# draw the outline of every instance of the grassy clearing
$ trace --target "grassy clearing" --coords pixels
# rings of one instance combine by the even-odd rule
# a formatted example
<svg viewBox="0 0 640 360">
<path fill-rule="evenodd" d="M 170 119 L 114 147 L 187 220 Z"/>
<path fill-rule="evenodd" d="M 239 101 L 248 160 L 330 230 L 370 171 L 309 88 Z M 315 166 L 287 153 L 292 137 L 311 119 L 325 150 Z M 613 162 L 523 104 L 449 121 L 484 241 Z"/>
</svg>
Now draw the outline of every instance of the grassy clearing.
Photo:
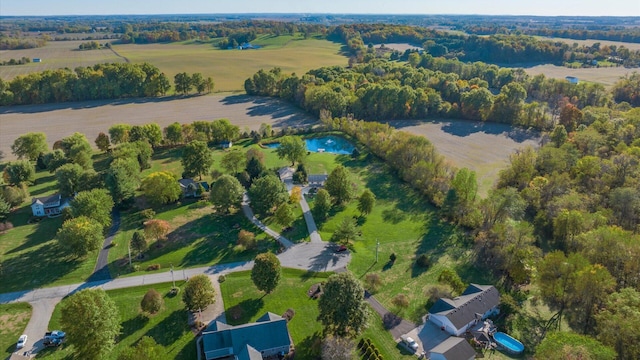
<svg viewBox="0 0 640 360">
<path fill-rule="evenodd" d="M 245 80 L 259 70 L 279 67 L 285 72 L 289 73 L 294 72 L 300 75 L 311 69 L 326 66 L 346 64 L 346 58 L 340 54 L 340 44 L 318 39 L 286 36 L 274 37 L 266 36 L 253 42 L 264 47 L 256 50 L 220 50 L 209 44 L 193 44 L 179 43 L 138 45 L 134 44 L 118 45 L 113 46 L 114 50 L 134 63 L 148 62 L 156 66 L 171 79 L 179 72 L 201 72 L 205 78 L 210 76 L 215 80 L 215 92 L 244 91 L 243 85 Z"/>
<path fill-rule="evenodd" d="M 32 310 L 31 305 L 27 303 L 13 303 L 11 304 L 0 304 L 0 356 L 7 357 L 11 355 L 15 350 L 16 343 L 19 337 L 23 332 L 30 318 Z"/>
<path fill-rule="evenodd" d="M 10 80 L 19 75 L 47 70 L 52 70 L 66 67 L 70 69 L 74 69 L 79 66 L 84 67 L 107 62 L 111 63 L 116 62 L 124 62 L 123 58 L 119 57 L 112 51 L 106 48 L 94 50 L 80 51 L 78 48 L 80 44 L 87 41 L 49 41 L 46 46 L 41 48 L 14 50 L 4 50 L 0 51 L 0 57 L 2 60 L 17 59 L 24 57 L 31 58 L 39 58 L 43 61 L 39 63 L 32 62 L 24 65 L 0 66 L 0 77 L 4 80 Z M 97 41 L 102 44 L 108 42 L 106 39 Z"/>
<path fill-rule="evenodd" d="M 187 312 L 179 295 L 172 297 L 167 294 L 173 285 L 170 283 L 152 285 L 108 291 L 108 295 L 114 300 L 120 313 L 122 330 L 114 350 L 108 354 L 107 359 L 116 359 L 118 354 L 124 349 L 132 346 L 143 336 L 153 337 L 156 342 L 165 347 L 165 359 L 196 359 L 196 353 L 195 338 L 187 324 Z M 165 307 L 157 314 L 148 318 L 141 313 L 139 304 L 143 296 L 150 288 L 154 288 L 160 293 L 164 295 Z M 58 349 L 47 349 L 39 353 L 39 358 L 52 359 L 65 359 L 70 356 L 72 349 L 64 345 Z M 60 328 L 61 308 L 65 301 L 64 299 L 55 309 L 49 324 L 49 329 Z"/>
<path fill-rule="evenodd" d="M 54 286 L 84 282 L 92 272 L 95 266 L 97 251 L 89 253 L 84 259 L 76 259 L 67 257 L 65 251 L 58 246 L 55 235 L 62 222 L 62 218 L 44 218 L 40 221 L 29 223 L 31 217 L 30 196 L 11 216 L 9 220 L 15 227 L 0 236 L 0 264 L 2 268 L 0 272 L 0 282 L 2 286 L 2 292 L 9 292 L 46 286 Z M 30 195 L 35 197 L 49 195 L 57 191 L 55 177 L 47 172 L 37 172 L 35 183 L 29 189 Z"/>
<path fill-rule="evenodd" d="M 576 77 L 581 81 L 585 81 L 599 83 L 606 87 L 610 87 L 618 81 L 622 77 L 638 70 L 637 68 L 613 67 L 587 68 L 570 69 L 566 67 L 548 64 L 524 68 L 525 72 L 530 76 L 534 76 L 539 74 L 543 74 L 547 77 L 554 78 L 563 79 L 567 76 L 572 76 Z"/>
</svg>

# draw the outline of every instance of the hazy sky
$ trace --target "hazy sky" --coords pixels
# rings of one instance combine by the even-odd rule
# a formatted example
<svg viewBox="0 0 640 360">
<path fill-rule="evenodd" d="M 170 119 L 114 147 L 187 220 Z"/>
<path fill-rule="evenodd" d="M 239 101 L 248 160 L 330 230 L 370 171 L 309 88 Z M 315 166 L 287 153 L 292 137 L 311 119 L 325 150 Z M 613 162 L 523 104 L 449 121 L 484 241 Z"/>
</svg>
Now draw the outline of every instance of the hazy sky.
<svg viewBox="0 0 640 360">
<path fill-rule="evenodd" d="M 307 13 L 406 14 L 490 14 L 541 15 L 629 16 L 640 16 L 640 0 L 324 0 L 320 1 L 304 0 L 191 0 L 183 1 L 165 0 L 0 0 L 0 15 L 53 15 L 152 14 L 239 13 Z"/>
</svg>

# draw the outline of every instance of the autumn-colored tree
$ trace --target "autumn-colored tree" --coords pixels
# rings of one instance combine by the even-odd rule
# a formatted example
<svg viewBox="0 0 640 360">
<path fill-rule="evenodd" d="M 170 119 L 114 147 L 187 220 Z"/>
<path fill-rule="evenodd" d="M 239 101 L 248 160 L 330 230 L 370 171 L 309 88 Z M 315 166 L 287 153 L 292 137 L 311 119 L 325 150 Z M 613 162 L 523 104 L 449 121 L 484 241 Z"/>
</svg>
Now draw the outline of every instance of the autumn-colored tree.
<svg viewBox="0 0 640 360">
<path fill-rule="evenodd" d="M 158 247 L 160 240 L 164 240 L 171 229 L 170 225 L 167 221 L 156 219 L 152 219 L 144 222 L 144 230 L 146 238 L 151 238 L 156 239 Z"/>
</svg>

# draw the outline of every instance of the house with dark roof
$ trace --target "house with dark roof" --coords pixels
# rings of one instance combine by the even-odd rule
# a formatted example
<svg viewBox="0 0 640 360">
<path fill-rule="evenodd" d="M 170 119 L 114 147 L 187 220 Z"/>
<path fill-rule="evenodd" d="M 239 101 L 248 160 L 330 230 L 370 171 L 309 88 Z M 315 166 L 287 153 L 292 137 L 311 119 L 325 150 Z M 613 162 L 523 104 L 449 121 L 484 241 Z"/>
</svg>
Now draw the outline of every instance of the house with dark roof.
<svg viewBox="0 0 640 360">
<path fill-rule="evenodd" d="M 32 200 L 31 208 L 34 216 L 42 217 L 46 216 L 49 217 L 53 217 L 57 216 L 61 214 L 63 209 L 70 206 L 70 198 L 62 198 L 61 194 L 55 194 L 50 196 L 35 198 L 35 196 Z"/>
<path fill-rule="evenodd" d="M 189 197 L 193 198 L 201 196 L 201 192 L 199 195 L 199 189 L 202 185 L 203 191 L 209 191 L 209 186 L 206 182 L 202 181 L 201 182 L 197 182 L 192 179 L 185 178 L 187 179 L 179 179 L 178 181 L 180 188 L 182 191 L 183 197 L 189 198 Z"/>
<path fill-rule="evenodd" d="M 430 350 L 429 359 L 432 360 L 468 360 L 475 359 L 476 355 L 476 352 L 467 341 L 463 338 L 453 336 L 448 338 L 437 346 Z"/>
<path fill-rule="evenodd" d="M 329 175 L 325 174 L 310 174 L 307 179 L 310 186 L 323 187 Z"/>
<path fill-rule="evenodd" d="M 429 309 L 429 320 L 452 335 L 459 336 L 463 334 L 474 325 L 490 316 L 499 313 L 500 294 L 494 286 L 486 285 L 470 284 L 464 292 L 460 296 L 453 299 L 441 298 Z"/>
<path fill-rule="evenodd" d="M 269 312 L 261 317 L 254 323 L 232 326 L 221 322 L 215 321 L 205 330 L 197 341 L 198 355 L 198 360 L 261 360 L 285 355 L 289 353 L 292 344 L 285 318 Z"/>
</svg>

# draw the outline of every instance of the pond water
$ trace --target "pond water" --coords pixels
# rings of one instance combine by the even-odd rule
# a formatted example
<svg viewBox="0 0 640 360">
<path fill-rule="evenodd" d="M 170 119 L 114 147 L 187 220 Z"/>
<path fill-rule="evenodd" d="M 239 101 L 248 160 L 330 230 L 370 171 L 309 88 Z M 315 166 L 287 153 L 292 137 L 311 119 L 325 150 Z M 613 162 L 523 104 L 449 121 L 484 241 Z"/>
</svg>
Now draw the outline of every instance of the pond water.
<svg viewBox="0 0 640 360">
<path fill-rule="evenodd" d="M 341 137 L 335 136 L 327 136 L 323 137 L 305 139 L 305 143 L 308 151 L 317 152 L 324 152 L 338 154 L 351 154 L 355 148 L 353 144 Z M 269 148 L 277 148 L 281 144 L 277 143 L 272 143 L 264 145 Z"/>
</svg>

